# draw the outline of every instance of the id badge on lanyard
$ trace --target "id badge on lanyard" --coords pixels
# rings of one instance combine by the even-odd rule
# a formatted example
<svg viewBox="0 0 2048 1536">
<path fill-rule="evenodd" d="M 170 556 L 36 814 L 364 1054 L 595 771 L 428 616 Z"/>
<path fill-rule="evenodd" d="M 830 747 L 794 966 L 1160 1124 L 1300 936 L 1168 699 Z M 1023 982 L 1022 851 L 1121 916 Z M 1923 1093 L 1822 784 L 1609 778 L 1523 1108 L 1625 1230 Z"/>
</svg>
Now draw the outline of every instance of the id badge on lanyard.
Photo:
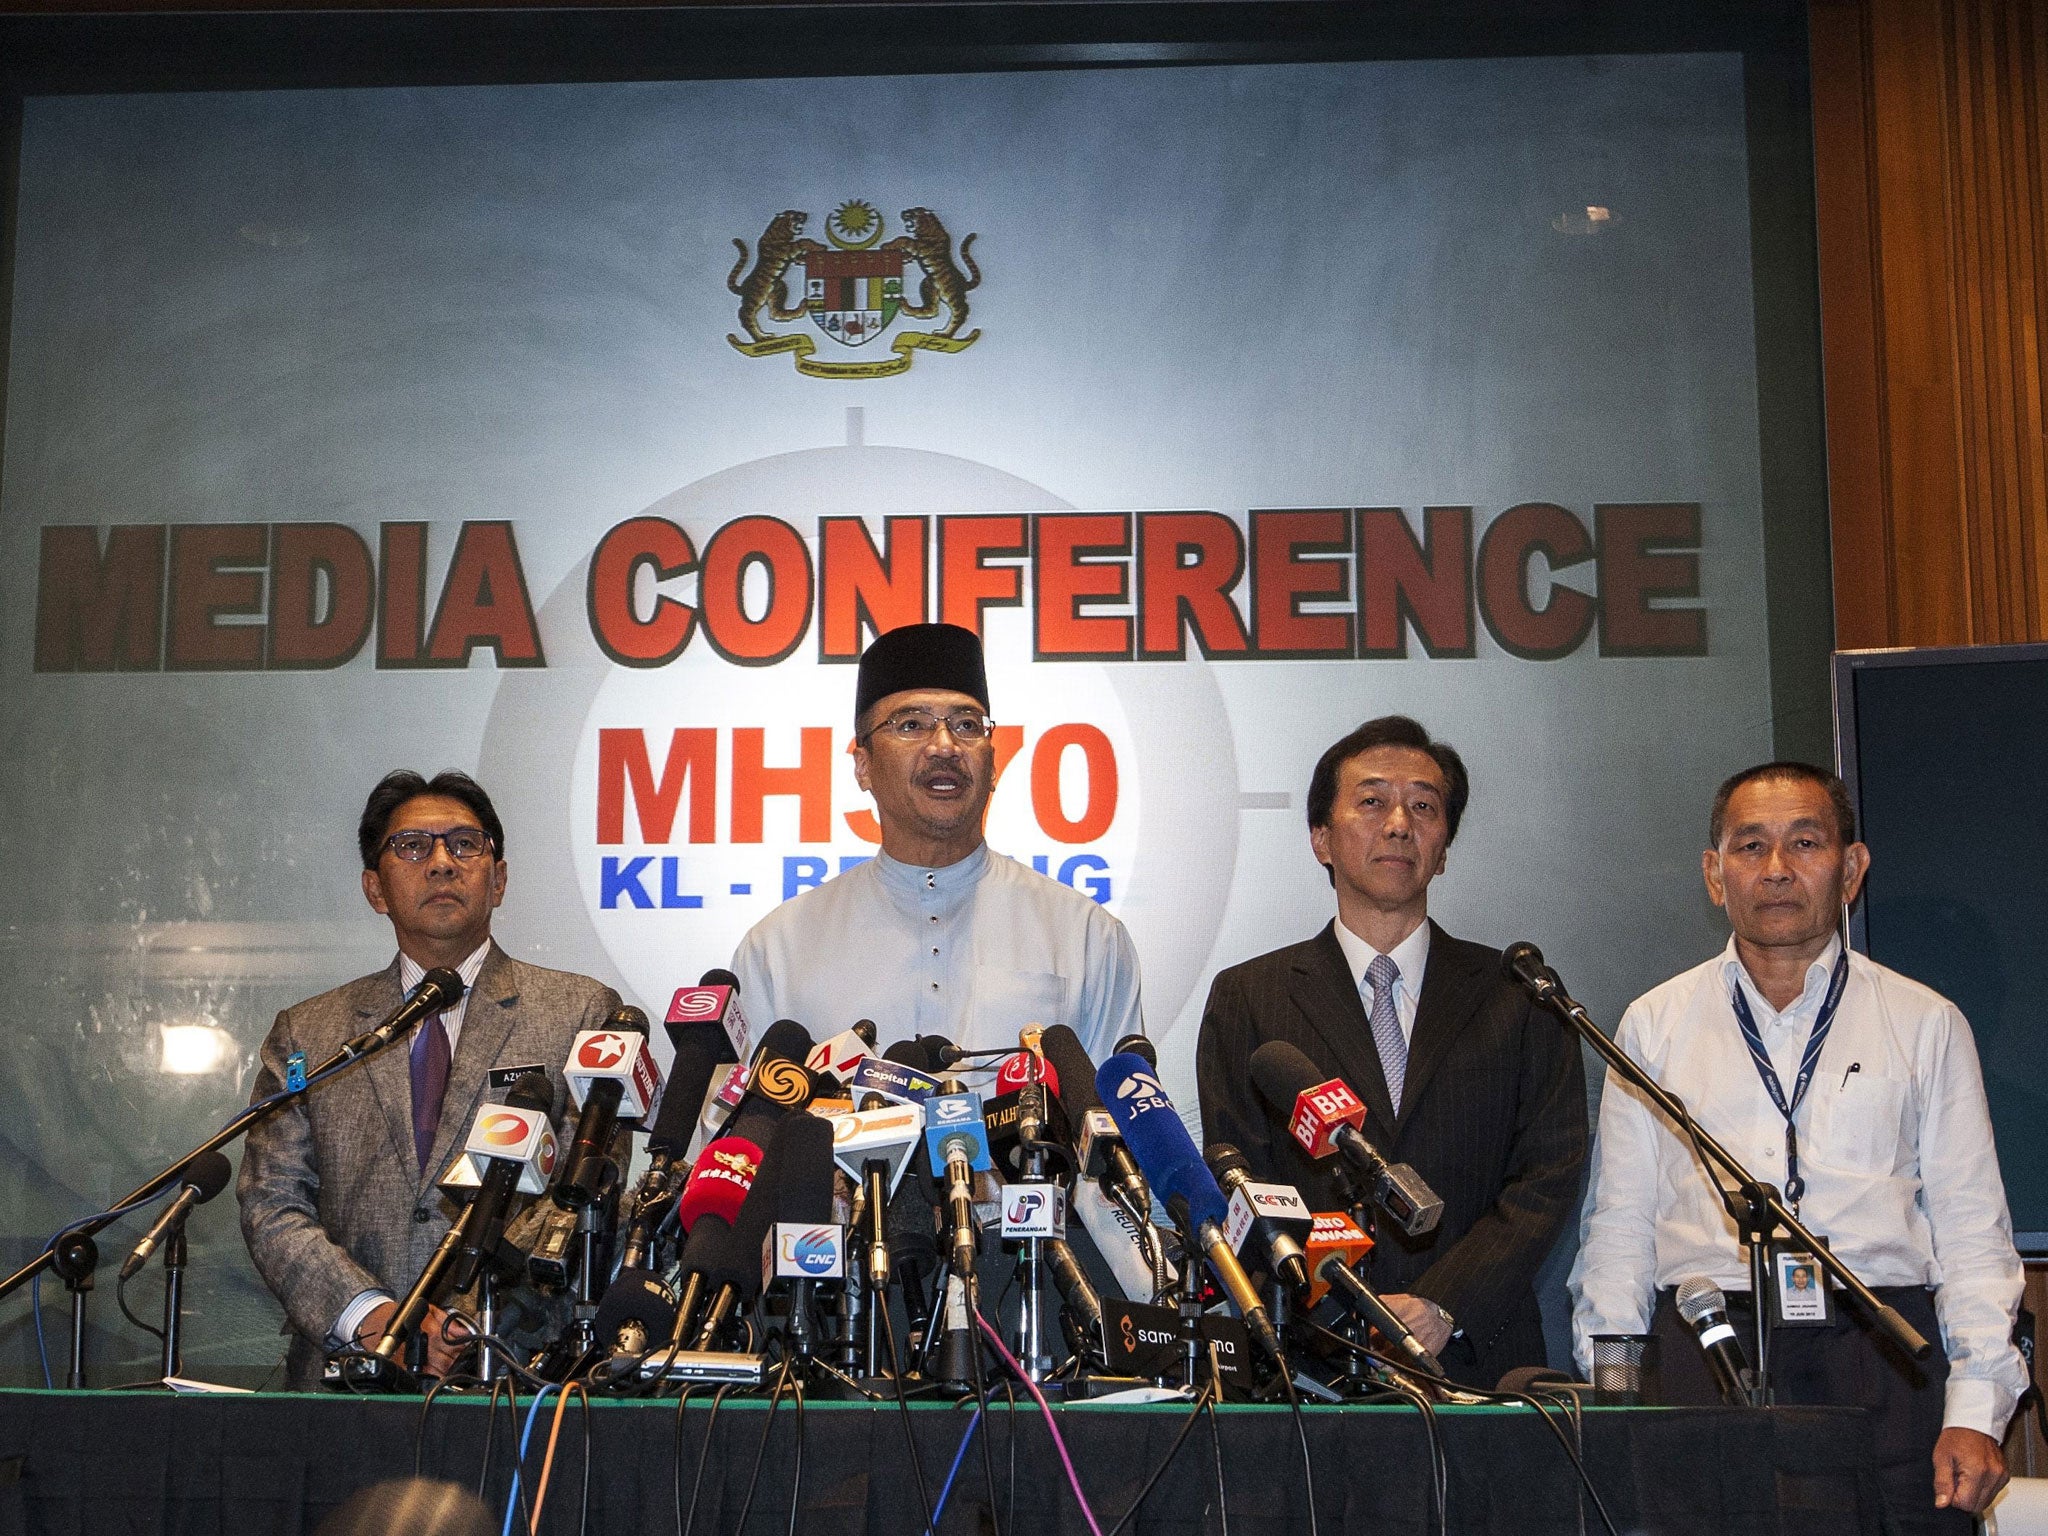
<svg viewBox="0 0 2048 1536">
<path fill-rule="evenodd" d="M 1789 1100 L 1765 1047 L 1739 980 L 1732 986 L 1732 1006 L 1748 1051 L 1765 1088 L 1785 1122 L 1786 1169 L 1784 1193 L 1796 1216 L 1806 1185 L 1799 1171 L 1798 1142 L 1795 1117 L 1815 1074 L 1822 1049 L 1834 1021 L 1848 979 L 1848 953 L 1845 947 L 1836 960 L 1822 1005 L 1809 1034 Z"/>
</svg>

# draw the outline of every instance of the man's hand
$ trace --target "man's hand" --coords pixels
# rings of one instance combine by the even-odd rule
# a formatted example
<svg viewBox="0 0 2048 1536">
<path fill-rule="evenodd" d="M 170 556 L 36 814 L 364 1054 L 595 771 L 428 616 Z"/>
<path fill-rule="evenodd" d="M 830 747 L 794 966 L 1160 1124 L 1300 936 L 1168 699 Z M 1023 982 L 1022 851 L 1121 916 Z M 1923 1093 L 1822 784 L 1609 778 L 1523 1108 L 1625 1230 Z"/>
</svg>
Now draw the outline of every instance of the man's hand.
<svg viewBox="0 0 2048 1536">
<path fill-rule="evenodd" d="M 469 1336 L 468 1326 L 458 1321 L 450 1329 L 448 1314 L 440 1307 L 429 1304 L 417 1330 L 426 1338 L 426 1357 L 425 1374 L 443 1378 L 449 1375 Z M 378 1304 L 367 1314 L 359 1330 L 359 1340 L 363 1348 L 374 1350 L 383 1337 L 387 1326 L 399 1308 L 396 1301 L 386 1301 Z M 444 1331 L 452 1336 L 444 1339 Z"/>
<path fill-rule="evenodd" d="M 1935 1503 L 1937 1508 L 1953 1507 L 1972 1514 L 1981 1513 L 2010 1479 L 2000 1444 L 1977 1430 L 1952 1426 L 1941 1431 L 1933 1451 Z"/>
<path fill-rule="evenodd" d="M 1382 1296 L 1382 1301 L 1432 1355 L 1439 1355 L 1451 1336 L 1451 1326 L 1436 1304 L 1418 1296 L 1397 1293 Z"/>
</svg>

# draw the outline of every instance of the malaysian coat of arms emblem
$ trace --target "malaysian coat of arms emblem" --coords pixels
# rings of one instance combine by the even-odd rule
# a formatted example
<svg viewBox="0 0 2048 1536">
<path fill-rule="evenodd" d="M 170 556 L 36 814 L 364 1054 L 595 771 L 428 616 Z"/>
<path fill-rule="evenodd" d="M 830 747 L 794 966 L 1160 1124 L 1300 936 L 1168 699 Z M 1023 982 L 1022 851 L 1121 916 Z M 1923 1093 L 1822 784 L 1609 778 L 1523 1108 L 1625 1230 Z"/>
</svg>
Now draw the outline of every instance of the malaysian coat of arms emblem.
<svg viewBox="0 0 2048 1536">
<path fill-rule="evenodd" d="M 955 354 L 976 342 L 980 329 L 961 333 L 969 314 L 969 295 L 982 278 L 969 250 L 976 236 L 970 232 L 955 249 L 951 234 L 933 210 L 917 206 L 901 211 L 904 233 L 884 241 L 885 223 L 871 203 L 852 199 L 835 209 L 824 227 L 829 246 L 806 236 L 809 213 L 789 209 L 773 217 L 751 251 L 744 240 L 733 239 L 740 254 L 726 285 L 739 298 L 738 321 L 745 335 L 728 334 L 730 345 L 750 358 L 790 352 L 800 373 L 818 377 L 878 379 L 907 371 L 919 350 Z M 837 348 L 856 352 L 879 340 L 902 318 L 943 321 L 930 330 L 898 329 L 890 338 L 886 356 L 840 358 Z M 809 320 L 811 330 L 771 331 L 763 322 L 786 323 Z M 906 293 L 906 270 L 916 267 L 915 299 Z M 821 354 L 820 336 L 833 345 Z"/>
</svg>

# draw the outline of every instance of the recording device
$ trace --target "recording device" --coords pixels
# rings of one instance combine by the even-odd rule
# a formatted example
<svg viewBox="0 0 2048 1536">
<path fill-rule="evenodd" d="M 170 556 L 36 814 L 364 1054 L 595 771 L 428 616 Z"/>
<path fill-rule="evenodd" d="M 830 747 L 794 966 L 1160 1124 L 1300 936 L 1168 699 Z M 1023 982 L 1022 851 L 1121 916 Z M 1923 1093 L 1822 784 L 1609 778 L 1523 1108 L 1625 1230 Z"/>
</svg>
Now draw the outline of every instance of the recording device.
<svg viewBox="0 0 2048 1536">
<path fill-rule="evenodd" d="M 597 1337 L 613 1356 L 638 1357 L 669 1337 L 675 1327 L 677 1300 L 659 1276 L 648 1270 L 622 1267 L 600 1300 L 594 1326 Z"/>
<path fill-rule="evenodd" d="M 726 968 L 713 968 L 703 973 L 698 986 L 680 988 L 673 996 L 664 1022 L 672 1028 L 698 1022 L 712 1022 L 725 1033 L 734 1053 L 732 1060 L 747 1060 L 754 1044 L 750 1027 L 739 1002 L 740 986 L 737 977 Z"/>
<path fill-rule="evenodd" d="M 218 1151 L 207 1151 L 191 1159 L 182 1170 L 182 1185 L 176 1197 L 161 1213 L 121 1265 L 118 1278 L 123 1281 L 129 1280 L 143 1268 L 161 1243 L 180 1228 L 193 1208 L 208 1201 L 221 1192 L 233 1175 L 227 1158 Z"/>
<path fill-rule="evenodd" d="M 1709 1278 L 1695 1275 L 1679 1283 L 1675 1300 L 1676 1309 L 1695 1334 L 1723 1400 L 1731 1406 L 1748 1406 L 1754 1379 L 1728 1315 L 1726 1298 L 1720 1288 Z"/>
<path fill-rule="evenodd" d="M 572 1043 L 565 1075 L 579 1117 L 566 1156 L 564 1170 L 552 1193 L 557 1204 L 578 1210 L 596 1199 L 605 1180 L 614 1126 L 623 1118 L 643 1119 L 661 1090 L 661 1077 L 648 1042 L 648 1020 L 640 1008 L 625 1006 L 611 1013 L 600 1029 L 579 1032 Z"/>
<path fill-rule="evenodd" d="M 1290 1186 L 1254 1182 L 1249 1163 L 1240 1150 L 1227 1143 L 1212 1144 L 1204 1154 L 1205 1163 L 1227 1196 L 1229 1218 L 1227 1233 L 1233 1247 L 1241 1256 L 1254 1235 L 1267 1255 L 1272 1272 L 1293 1292 L 1306 1292 L 1312 1282 L 1303 1241 L 1314 1228 L 1314 1217 L 1297 1191 Z"/>
<path fill-rule="evenodd" d="M 1217 1182 L 1203 1163 L 1186 1128 L 1146 1059 L 1134 1052 L 1111 1056 L 1098 1071 L 1096 1087 L 1130 1150 L 1190 1243 L 1206 1254 L 1211 1268 L 1263 1348 L 1286 1370 L 1280 1339 L 1227 1239 L 1228 1208 Z"/>
<path fill-rule="evenodd" d="M 1286 1041 L 1268 1041 L 1253 1051 L 1250 1066 L 1254 1082 L 1271 1105 L 1287 1114 L 1289 1132 L 1310 1158 L 1321 1159 L 1336 1151 L 1367 1180 L 1372 1201 L 1388 1219 L 1406 1235 L 1419 1236 L 1434 1230 L 1441 1218 L 1444 1203 L 1409 1164 L 1388 1164 L 1359 1129 L 1365 1118 L 1365 1106 L 1341 1079 L 1325 1079 L 1303 1052 Z"/>
<path fill-rule="evenodd" d="M 374 1354 L 390 1362 L 418 1324 L 443 1276 L 453 1267 L 453 1289 L 457 1294 L 470 1288 L 488 1256 L 496 1250 L 507 1205 L 515 1192 L 540 1193 L 555 1165 L 557 1146 L 548 1114 L 554 1095 L 544 1073 L 528 1072 L 515 1081 L 503 1104 L 486 1104 L 479 1108 L 463 1150 L 443 1188 L 475 1182 L 476 1192 L 460 1219 L 453 1225 L 390 1320 Z"/>
</svg>

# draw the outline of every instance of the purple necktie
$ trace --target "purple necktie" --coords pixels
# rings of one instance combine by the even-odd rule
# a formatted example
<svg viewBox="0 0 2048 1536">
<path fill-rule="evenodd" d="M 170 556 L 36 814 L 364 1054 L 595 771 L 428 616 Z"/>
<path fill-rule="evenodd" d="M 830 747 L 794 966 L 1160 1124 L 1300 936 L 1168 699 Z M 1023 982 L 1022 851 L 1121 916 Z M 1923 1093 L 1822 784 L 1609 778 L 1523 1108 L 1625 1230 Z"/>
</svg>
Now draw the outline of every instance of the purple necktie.
<svg viewBox="0 0 2048 1536">
<path fill-rule="evenodd" d="M 438 1129 L 449 1076 L 451 1054 L 446 1030 L 438 1013 L 423 1021 L 410 1056 L 413 1128 L 419 1168 L 423 1172 L 427 1169 Z"/>
</svg>

